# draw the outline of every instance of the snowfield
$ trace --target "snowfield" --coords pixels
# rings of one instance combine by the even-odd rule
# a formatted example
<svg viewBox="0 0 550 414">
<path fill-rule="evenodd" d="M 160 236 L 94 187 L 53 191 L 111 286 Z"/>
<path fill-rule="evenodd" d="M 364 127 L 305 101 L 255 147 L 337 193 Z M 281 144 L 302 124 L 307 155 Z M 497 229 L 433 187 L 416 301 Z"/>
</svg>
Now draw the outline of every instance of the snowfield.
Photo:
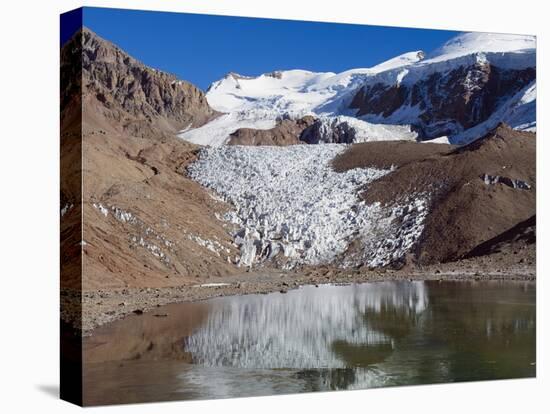
<svg viewBox="0 0 550 414">
<path fill-rule="evenodd" d="M 417 51 L 403 54 L 371 68 L 353 69 L 337 74 L 331 72 L 319 73 L 302 70 L 277 71 L 250 78 L 232 72 L 210 86 L 206 95 L 208 102 L 212 108 L 225 114 L 202 127 L 180 132 L 179 137 L 196 144 L 218 146 L 227 143 L 230 134 L 241 128 L 269 129 L 274 127 L 278 119 L 285 117 L 295 119 L 308 115 L 335 117 L 339 115 L 353 115 L 343 103 L 351 100 L 353 94 L 369 76 L 416 62 L 423 58 L 423 52 Z M 393 126 L 373 124 L 353 117 L 353 128 L 357 131 L 357 135 L 363 137 L 361 142 L 369 140 L 387 140 L 389 130 Z M 405 126 L 393 127 L 392 139 L 413 139 L 417 136 Z"/>
<path fill-rule="evenodd" d="M 202 185 L 212 190 L 221 198 L 235 207 L 222 218 L 235 225 L 234 241 L 241 251 L 235 261 L 240 265 L 249 266 L 268 261 L 284 268 L 292 268 L 298 265 L 316 265 L 332 263 L 344 267 L 366 264 L 373 267 L 386 265 L 405 256 L 422 232 L 427 210 L 428 196 L 423 194 L 411 195 L 408 200 L 401 200 L 391 207 L 383 207 L 377 203 L 367 206 L 357 195 L 358 190 L 379 178 L 392 171 L 369 168 L 349 170 L 343 173 L 332 171 L 330 161 L 347 147 L 342 144 L 298 145 L 286 147 L 264 147 L 231 146 L 202 148 L 199 159 L 188 168 L 191 177 Z"/>
<path fill-rule="evenodd" d="M 471 33 L 464 33 L 453 38 L 448 41 L 441 47 L 435 50 L 429 58 L 437 60 L 454 58 L 478 52 L 502 53 L 524 51 L 536 48 L 536 37 L 529 35 L 506 34 L 498 33 L 469 32 Z"/>
</svg>

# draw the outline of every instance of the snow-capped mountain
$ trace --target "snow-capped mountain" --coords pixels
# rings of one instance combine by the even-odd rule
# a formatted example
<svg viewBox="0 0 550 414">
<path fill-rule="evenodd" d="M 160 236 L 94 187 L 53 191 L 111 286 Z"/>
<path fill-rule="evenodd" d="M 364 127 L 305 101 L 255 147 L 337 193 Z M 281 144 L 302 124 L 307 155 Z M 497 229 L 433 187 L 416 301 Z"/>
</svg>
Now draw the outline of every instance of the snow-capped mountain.
<svg viewBox="0 0 550 414">
<path fill-rule="evenodd" d="M 371 68 L 356 69 L 336 74 L 295 70 L 272 73 L 253 78 L 232 74 L 213 84 L 207 95 L 186 81 L 148 67 L 85 28 L 61 49 L 63 167 L 75 166 L 73 145 L 85 145 L 88 177 L 85 195 L 80 190 L 80 179 L 62 181 L 62 225 L 69 237 L 62 244 L 71 251 L 85 252 L 89 289 L 102 285 L 110 273 L 112 286 L 143 286 L 145 280 L 163 286 L 206 276 L 229 276 L 243 271 L 238 266 L 264 266 L 285 269 L 305 267 L 374 268 L 436 263 L 457 260 L 477 252 L 495 249 L 521 232 L 522 240 L 534 240 L 536 193 L 536 135 L 502 126 L 485 133 L 495 120 L 504 120 L 518 129 L 535 129 L 536 85 L 534 59 L 534 39 L 525 36 L 461 35 L 430 55 L 413 51 Z M 406 142 L 388 142 L 397 139 L 425 139 L 428 131 L 455 126 L 463 140 L 482 138 L 462 148 Z M 179 135 L 199 143 L 219 145 L 199 149 L 173 136 L 186 127 Z M 75 226 L 82 211 L 94 218 L 82 228 Z M 357 146 L 344 144 L 372 140 L 381 140 Z M 375 106 L 387 104 L 387 115 Z M 420 105 L 409 106 L 419 96 Z M 79 256 L 70 256 L 71 267 Z"/>
<path fill-rule="evenodd" d="M 350 107 L 357 110 L 356 116 L 373 123 L 406 124 L 414 125 L 422 140 L 448 136 L 453 143 L 464 143 L 481 136 L 500 122 L 505 122 L 516 128 L 533 130 L 535 126 L 536 53 L 535 48 L 535 38 L 530 36 L 504 35 L 477 33 L 467 33 L 452 39 L 421 62 L 398 69 L 389 70 L 368 78 L 353 98 Z"/>
<path fill-rule="evenodd" d="M 180 137 L 198 144 L 218 146 L 229 142 L 231 134 L 242 128 L 265 130 L 274 129 L 281 119 L 298 119 L 307 115 L 315 116 L 319 121 L 303 134 L 309 137 L 308 142 L 358 142 L 393 139 L 446 141 L 446 137 L 453 143 L 467 142 L 482 135 L 502 121 L 517 129 L 532 130 L 536 128 L 535 113 L 536 99 L 535 38 L 530 36 L 478 33 L 465 33 L 452 39 L 429 55 L 421 51 L 409 52 L 370 68 L 353 69 L 337 74 L 331 72 L 319 73 L 302 70 L 277 71 L 253 77 L 231 73 L 211 85 L 206 96 L 211 107 L 224 114 L 203 126 L 181 132 Z M 348 132 L 335 134 L 335 128 Z"/>
</svg>

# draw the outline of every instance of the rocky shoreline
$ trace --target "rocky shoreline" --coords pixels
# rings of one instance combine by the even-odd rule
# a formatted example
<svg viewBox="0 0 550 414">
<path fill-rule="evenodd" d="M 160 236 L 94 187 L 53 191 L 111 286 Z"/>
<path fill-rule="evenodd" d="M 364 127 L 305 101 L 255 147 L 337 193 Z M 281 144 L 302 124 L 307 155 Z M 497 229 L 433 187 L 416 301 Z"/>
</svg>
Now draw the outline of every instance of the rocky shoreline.
<svg viewBox="0 0 550 414">
<path fill-rule="evenodd" d="M 265 294 L 275 292 L 285 293 L 289 290 L 306 285 L 335 284 L 344 284 L 399 280 L 480 281 L 536 281 L 536 267 L 533 258 L 534 250 L 517 254 L 503 253 L 421 268 L 404 268 L 397 270 L 339 269 L 328 267 L 305 268 L 293 271 L 282 271 L 275 269 L 267 269 L 255 270 L 231 277 L 202 279 L 196 283 L 170 287 L 139 287 L 107 290 L 90 290 L 81 292 L 66 289 L 61 291 L 62 320 L 80 331 L 86 336 L 92 334 L 95 328 L 122 318 L 130 314 L 140 314 L 171 303 L 198 301 L 221 296 L 253 294 Z M 81 302 L 82 306 L 82 319 L 79 318 Z"/>
</svg>

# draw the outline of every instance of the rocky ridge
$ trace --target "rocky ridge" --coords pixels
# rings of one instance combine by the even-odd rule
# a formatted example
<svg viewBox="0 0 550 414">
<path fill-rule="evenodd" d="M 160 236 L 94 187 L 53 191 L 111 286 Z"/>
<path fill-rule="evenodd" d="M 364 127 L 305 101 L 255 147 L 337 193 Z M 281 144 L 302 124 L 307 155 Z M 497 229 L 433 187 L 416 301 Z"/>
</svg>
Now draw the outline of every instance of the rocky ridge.
<svg viewBox="0 0 550 414">
<path fill-rule="evenodd" d="M 173 75 L 150 68 L 130 56 L 116 46 L 102 39 L 85 27 L 81 33 L 82 46 L 81 50 L 66 46 L 64 50 L 79 50 L 74 58 L 82 67 L 82 81 L 87 95 L 94 95 L 95 99 L 104 106 L 103 115 L 112 117 L 112 123 L 131 135 L 152 137 L 158 135 L 160 131 L 171 133 L 190 127 L 199 127 L 216 116 L 217 112 L 210 107 L 203 92 L 190 83 L 179 79 Z"/>
</svg>

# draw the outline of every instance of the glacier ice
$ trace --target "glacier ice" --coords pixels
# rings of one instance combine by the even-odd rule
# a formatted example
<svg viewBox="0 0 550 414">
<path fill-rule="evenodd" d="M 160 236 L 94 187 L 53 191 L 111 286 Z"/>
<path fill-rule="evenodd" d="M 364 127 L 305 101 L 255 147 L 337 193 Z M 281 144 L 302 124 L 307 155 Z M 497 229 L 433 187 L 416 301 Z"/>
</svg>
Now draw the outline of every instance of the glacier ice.
<svg viewBox="0 0 550 414">
<path fill-rule="evenodd" d="M 340 143 L 310 146 L 270 147 L 227 146 L 203 148 L 197 161 L 188 167 L 189 176 L 235 207 L 222 217 L 235 226 L 234 241 L 240 250 L 239 264 L 246 266 L 271 261 L 285 268 L 292 268 L 298 265 L 314 265 L 334 263 L 345 267 L 361 265 L 384 266 L 402 258 L 414 244 L 422 232 L 427 209 L 428 195 L 412 193 L 408 199 L 400 200 L 392 206 L 382 206 L 378 203 L 367 205 L 358 195 L 368 184 L 389 173 L 392 169 L 356 168 L 338 174 L 331 167 L 331 160 L 348 147 Z M 357 240 L 362 248 L 350 250 L 350 244 Z"/>
</svg>

